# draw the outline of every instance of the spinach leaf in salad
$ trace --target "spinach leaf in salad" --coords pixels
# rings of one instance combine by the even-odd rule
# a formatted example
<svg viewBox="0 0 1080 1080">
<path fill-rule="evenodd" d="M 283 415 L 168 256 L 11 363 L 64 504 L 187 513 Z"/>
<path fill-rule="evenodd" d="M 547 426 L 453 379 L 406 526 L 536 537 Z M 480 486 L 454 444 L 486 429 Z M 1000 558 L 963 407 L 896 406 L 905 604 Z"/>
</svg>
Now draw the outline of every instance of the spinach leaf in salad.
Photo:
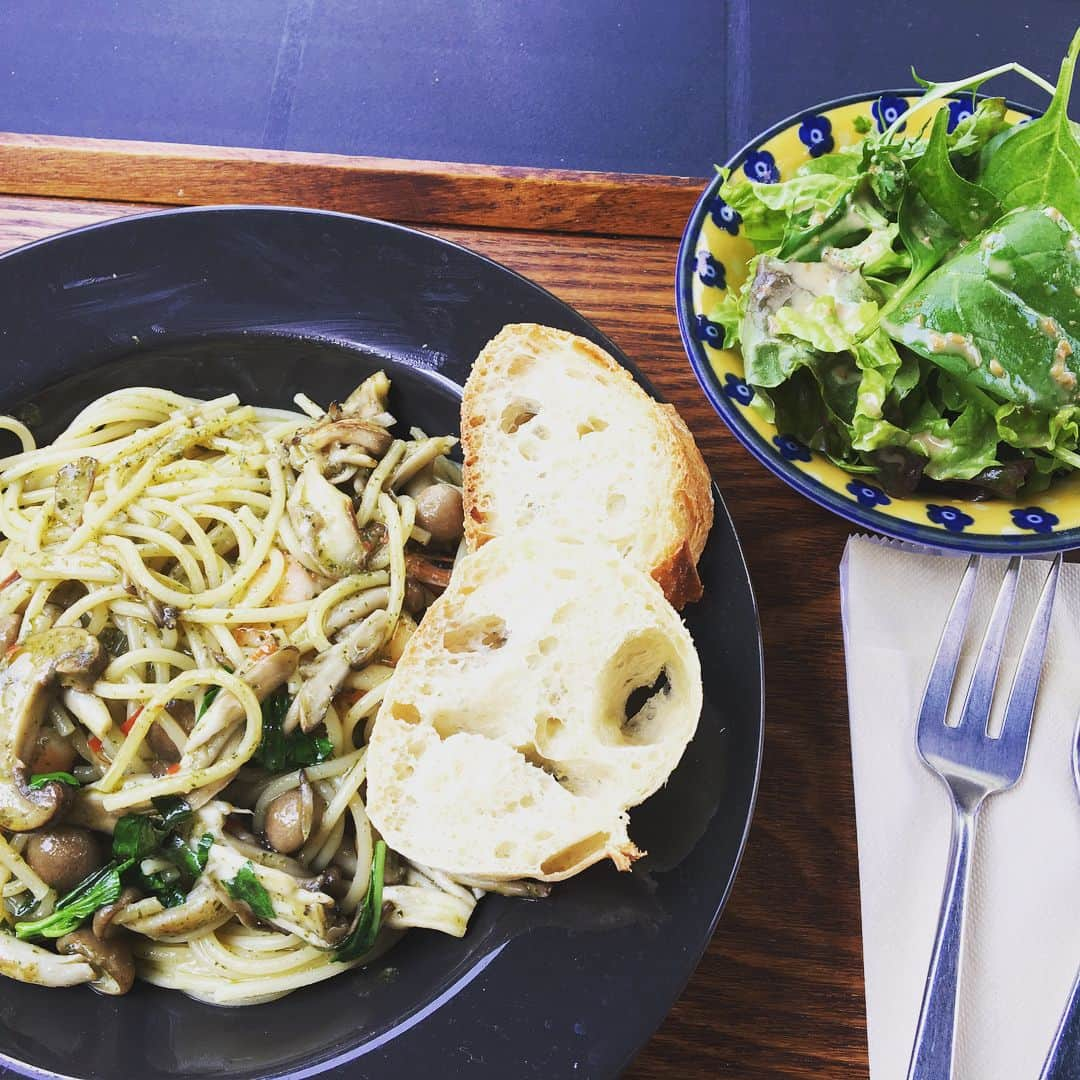
<svg viewBox="0 0 1080 1080">
<path fill-rule="evenodd" d="M 1072 87 L 1080 37 L 1079 33 L 1062 64 L 1060 78 L 1050 104 L 1043 116 L 1027 124 L 1017 125 L 1000 134 L 986 149 L 981 181 L 985 188 L 996 195 L 1005 209 L 1054 206 L 1074 224 L 1080 226 L 1080 140 L 1067 112 Z"/>
<path fill-rule="evenodd" d="M 944 256 L 965 240 L 973 238 L 988 224 L 1000 216 L 1001 208 L 995 197 L 983 187 L 963 179 L 952 165 L 947 142 L 948 110 L 940 110 L 936 115 L 931 134 L 925 150 L 907 172 L 907 182 L 898 212 L 898 233 L 911 259 L 910 275 L 889 302 L 894 306 L 934 269 Z"/>
<path fill-rule="evenodd" d="M 1054 207 L 1012 210 L 965 246 L 956 256 L 935 270 L 888 316 L 885 326 L 894 338 L 967 385 L 985 392 L 993 402 L 1023 405 L 1048 415 L 1077 403 L 1080 372 L 1080 236 Z"/>
</svg>

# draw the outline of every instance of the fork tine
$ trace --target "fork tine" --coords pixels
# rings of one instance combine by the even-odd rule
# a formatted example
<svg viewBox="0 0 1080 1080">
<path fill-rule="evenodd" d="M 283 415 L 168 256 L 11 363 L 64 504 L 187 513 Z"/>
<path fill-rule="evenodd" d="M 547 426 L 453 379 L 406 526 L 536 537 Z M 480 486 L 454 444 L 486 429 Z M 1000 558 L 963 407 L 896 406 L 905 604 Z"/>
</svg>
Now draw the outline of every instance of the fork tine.
<svg viewBox="0 0 1080 1080">
<path fill-rule="evenodd" d="M 1054 599 L 1063 556 L 1059 553 L 1054 560 L 1048 573 L 1031 623 L 1027 633 L 1011 687 L 1000 738 L 1014 745 L 1018 743 L 1027 744 L 1049 633 Z"/>
<path fill-rule="evenodd" d="M 1022 559 L 1015 555 L 1010 560 L 999 590 L 986 631 L 981 644 L 959 723 L 960 728 L 974 722 L 984 730 L 989 718 L 994 690 L 1012 608 Z"/>
<path fill-rule="evenodd" d="M 974 596 L 980 560 L 978 555 L 972 555 L 969 559 L 945 624 L 931 668 L 921 704 L 918 722 L 919 731 L 929 725 L 936 727 L 944 722 L 962 649 L 967 624 Z"/>
</svg>

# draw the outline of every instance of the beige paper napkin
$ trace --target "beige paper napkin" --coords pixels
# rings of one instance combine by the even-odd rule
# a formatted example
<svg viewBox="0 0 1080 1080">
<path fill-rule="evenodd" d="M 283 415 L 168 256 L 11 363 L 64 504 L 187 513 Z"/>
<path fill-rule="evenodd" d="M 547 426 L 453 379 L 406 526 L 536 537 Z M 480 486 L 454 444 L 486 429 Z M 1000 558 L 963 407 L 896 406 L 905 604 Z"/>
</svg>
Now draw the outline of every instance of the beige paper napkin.
<svg viewBox="0 0 1080 1080">
<path fill-rule="evenodd" d="M 849 541 L 841 569 L 842 597 L 856 807 L 871 1080 L 904 1080 L 939 910 L 949 846 L 950 812 L 945 786 L 920 762 L 915 747 L 915 718 L 934 651 L 966 559 L 911 552 L 898 545 L 856 537 Z M 1015 789 L 991 798 L 981 812 L 968 901 L 968 938 L 962 967 L 957 1050 L 957 1080 L 1036 1080 L 1080 960 L 1080 804 L 1071 778 L 1070 749 L 1080 703 L 1080 566 L 1065 566 L 1062 573 L 1025 772 Z M 1000 687 L 1004 692 L 1049 563 L 1028 559 L 1023 568 Z M 984 560 L 958 689 L 966 689 L 971 662 L 1005 566 L 1001 560 Z"/>
</svg>

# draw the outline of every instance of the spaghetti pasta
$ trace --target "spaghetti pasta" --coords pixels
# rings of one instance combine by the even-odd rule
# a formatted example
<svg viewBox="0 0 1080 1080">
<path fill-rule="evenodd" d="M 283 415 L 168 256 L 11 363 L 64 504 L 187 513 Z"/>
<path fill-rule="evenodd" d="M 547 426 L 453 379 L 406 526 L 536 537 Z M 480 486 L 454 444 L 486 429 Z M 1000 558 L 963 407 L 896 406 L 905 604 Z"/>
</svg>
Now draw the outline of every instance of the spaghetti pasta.
<svg viewBox="0 0 1080 1080">
<path fill-rule="evenodd" d="M 460 483 L 449 437 L 393 437 L 386 376 L 380 372 L 326 410 L 301 393 L 297 412 L 243 405 L 231 394 L 207 402 L 145 386 L 115 391 L 86 406 L 54 442 L 41 448 L 21 421 L 0 417 L 21 447 L 0 465 L 0 797 L 0 958 L 6 971 L 39 983 L 50 966 L 27 964 L 25 941 L 64 952 L 70 934 L 102 931 L 100 949 L 121 950 L 144 979 L 219 1005 L 263 1002 L 372 960 L 411 926 L 461 935 L 480 893 L 391 854 L 384 866 L 365 808 L 365 724 L 377 708 L 394 663 L 434 590 L 408 577 L 412 559 L 452 563 L 456 542 L 441 550 L 417 516 L 416 493 L 426 485 Z M 65 896 L 59 865 L 76 848 L 91 855 L 92 874 Z M 129 944 L 106 934 L 107 925 L 124 928 Z M 91 957 L 98 988 L 108 989 Z"/>
</svg>

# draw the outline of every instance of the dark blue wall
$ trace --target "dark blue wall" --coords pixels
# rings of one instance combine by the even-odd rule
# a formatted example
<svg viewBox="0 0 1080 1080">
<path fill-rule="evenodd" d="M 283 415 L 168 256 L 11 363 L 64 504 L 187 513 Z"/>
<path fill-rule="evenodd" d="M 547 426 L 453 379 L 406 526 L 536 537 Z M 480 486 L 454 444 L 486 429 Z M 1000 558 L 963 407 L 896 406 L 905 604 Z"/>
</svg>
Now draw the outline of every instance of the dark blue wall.
<svg viewBox="0 0 1080 1080">
<path fill-rule="evenodd" d="M 949 79 L 1012 58 L 1052 77 L 1080 14 L 1079 0 L 1022 0 L 1016 3 L 943 0 L 711 0 L 441 0 L 182 0 L 168 4 L 143 0 L 8 0 L 0 6 L 0 130 L 240 145 L 464 161 L 701 175 L 754 132 L 798 108 L 847 92 L 910 84 L 910 65 L 929 78 Z M 1013 94 L 1037 104 L 1039 92 L 1014 81 Z"/>
</svg>

